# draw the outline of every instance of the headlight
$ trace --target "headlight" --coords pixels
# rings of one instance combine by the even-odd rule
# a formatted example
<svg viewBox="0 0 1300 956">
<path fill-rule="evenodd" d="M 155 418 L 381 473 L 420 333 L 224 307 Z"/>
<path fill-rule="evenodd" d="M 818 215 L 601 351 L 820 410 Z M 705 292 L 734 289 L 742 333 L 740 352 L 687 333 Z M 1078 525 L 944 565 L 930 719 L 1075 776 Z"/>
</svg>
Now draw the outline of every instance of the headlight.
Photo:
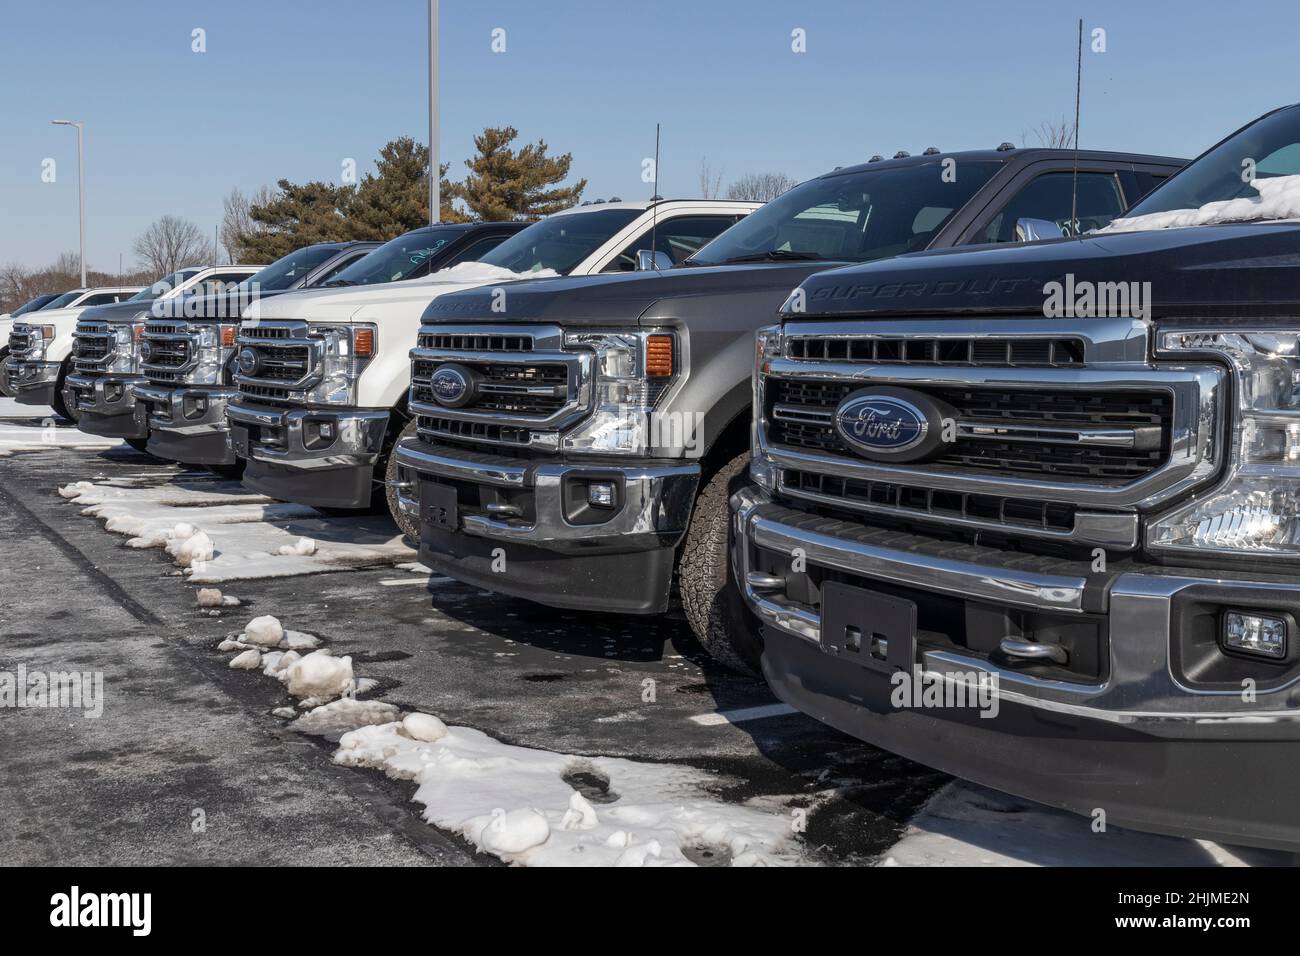
<svg viewBox="0 0 1300 956">
<path fill-rule="evenodd" d="M 753 373 L 751 377 L 753 392 L 753 409 L 751 429 L 751 451 L 750 474 L 752 480 L 767 492 L 774 493 L 776 489 L 776 467 L 758 452 L 757 431 L 763 415 L 762 400 L 762 385 L 769 368 L 770 359 L 781 356 L 783 345 L 783 333 L 780 324 L 759 329 L 756 337 Z"/>
<path fill-rule="evenodd" d="M 107 374 L 136 374 L 140 367 L 139 347 L 145 328 L 144 321 L 149 313 L 141 312 L 128 323 L 114 323 L 109 327 L 114 337 L 114 346 L 109 360 L 104 367 Z"/>
<path fill-rule="evenodd" d="M 43 360 L 50 343 L 56 335 L 55 325 L 46 325 L 35 325 L 29 326 L 29 340 L 30 348 L 26 356 L 29 360 L 36 361 Z"/>
<path fill-rule="evenodd" d="M 565 349 L 592 351 L 592 415 L 562 437 L 562 450 L 577 453 L 627 455 L 647 454 L 654 448 L 674 444 L 683 447 L 695 440 L 695 435 L 668 434 L 654 419 L 654 410 L 660 399 L 679 376 L 681 359 L 676 333 L 627 329 L 567 333 L 564 339 Z"/>
<path fill-rule="evenodd" d="M 205 324 L 189 327 L 190 333 L 195 336 L 196 366 L 187 378 L 195 385 L 216 385 L 230 382 L 228 375 L 236 349 L 235 345 L 238 331 L 238 324 Z"/>
<path fill-rule="evenodd" d="M 310 404 L 356 405 L 356 385 L 362 373 L 377 352 L 378 337 L 376 325 L 372 324 L 313 326 L 308 331 L 308 338 L 319 340 L 320 370 L 321 376 L 317 384 L 305 393 L 304 400 Z"/>
<path fill-rule="evenodd" d="M 1228 471 L 1223 483 L 1212 492 L 1154 521 L 1148 529 L 1148 545 L 1153 551 L 1192 554 L 1244 555 L 1283 559 L 1300 557 L 1300 333 L 1285 331 L 1184 331 L 1161 331 L 1159 351 L 1167 356 L 1186 358 L 1189 353 L 1215 353 L 1227 360 L 1233 371 L 1235 403 L 1229 429 Z"/>
</svg>

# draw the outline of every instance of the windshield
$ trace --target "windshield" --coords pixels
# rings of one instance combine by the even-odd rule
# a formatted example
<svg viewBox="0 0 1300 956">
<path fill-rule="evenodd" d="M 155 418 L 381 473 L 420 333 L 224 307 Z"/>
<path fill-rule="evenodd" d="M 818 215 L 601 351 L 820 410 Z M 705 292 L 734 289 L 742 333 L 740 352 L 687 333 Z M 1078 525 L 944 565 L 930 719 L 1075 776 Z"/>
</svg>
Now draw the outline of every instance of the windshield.
<svg viewBox="0 0 1300 956">
<path fill-rule="evenodd" d="M 503 242 L 477 261 L 519 273 L 551 270 L 566 275 L 621 230 L 643 214 L 644 209 L 620 208 L 557 214 L 530 225 Z"/>
<path fill-rule="evenodd" d="M 81 296 L 84 295 L 86 290 L 79 289 L 70 291 L 60 295 L 49 303 L 47 307 L 53 309 L 64 308 Z"/>
<path fill-rule="evenodd" d="M 290 288 L 318 266 L 338 253 L 339 246 L 308 246 L 288 254 L 241 282 L 240 287 L 245 290 L 256 288 L 261 291 L 280 291 Z"/>
<path fill-rule="evenodd" d="M 430 228 L 412 231 L 384 244 L 341 271 L 324 285 L 360 285 L 393 282 L 426 274 L 429 260 L 463 232 L 453 228 Z"/>
<path fill-rule="evenodd" d="M 58 296 L 54 294 L 44 294 L 31 300 L 11 313 L 11 317 L 15 318 L 44 308 L 51 304 Z"/>
<path fill-rule="evenodd" d="M 873 169 L 809 180 L 761 207 L 697 252 L 688 262 L 705 265 L 784 258 L 862 262 L 924 249 L 952 216 L 994 175 L 1001 163 L 966 161 L 947 168 L 936 158 L 936 162 L 889 168 Z M 944 174 L 950 167 L 956 176 Z"/>
<path fill-rule="evenodd" d="M 126 301 L 148 301 L 167 294 L 189 279 L 198 274 L 199 269 L 185 269 L 170 274 L 142 289 Z"/>
<path fill-rule="evenodd" d="M 1293 106 L 1272 113 L 1258 120 L 1211 149 L 1140 201 L 1124 215 L 1125 219 L 1171 211 L 1197 209 L 1211 203 L 1239 199 L 1258 200 L 1261 194 L 1270 191 L 1256 186 L 1260 181 L 1300 175 L 1300 106 Z M 1239 215 L 1232 217 L 1257 219 L 1279 218 L 1260 208 L 1257 215 Z"/>
</svg>

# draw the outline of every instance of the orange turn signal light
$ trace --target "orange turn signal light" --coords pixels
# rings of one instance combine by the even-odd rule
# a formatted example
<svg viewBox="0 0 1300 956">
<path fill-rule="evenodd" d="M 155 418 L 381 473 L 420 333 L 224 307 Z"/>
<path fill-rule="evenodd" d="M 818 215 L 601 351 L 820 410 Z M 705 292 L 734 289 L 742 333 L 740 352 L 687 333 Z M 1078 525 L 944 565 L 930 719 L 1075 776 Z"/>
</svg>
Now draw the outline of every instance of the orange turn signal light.
<svg viewBox="0 0 1300 956">
<path fill-rule="evenodd" d="M 375 346 L 374 337 L 374 330 L 370 329 L 358 329 L 355 333 L 353 346 L 355 356 L 361 358 L 369 357 L 373 355 Z"/>
<path fill-rule="evenodd" d="M 221 325 L 221 345 L 224 347 L 232 347 L 236 344 L 237 330 L 238 327 L 234 325 Z"/>
<path fill-rule="evenodd" d="M 646 346 L 646 362 L 645 369 L 647 377 L 670 377 L 674 371 L 674 336 L 665 334 L 649 335 Z"/>
</svg>

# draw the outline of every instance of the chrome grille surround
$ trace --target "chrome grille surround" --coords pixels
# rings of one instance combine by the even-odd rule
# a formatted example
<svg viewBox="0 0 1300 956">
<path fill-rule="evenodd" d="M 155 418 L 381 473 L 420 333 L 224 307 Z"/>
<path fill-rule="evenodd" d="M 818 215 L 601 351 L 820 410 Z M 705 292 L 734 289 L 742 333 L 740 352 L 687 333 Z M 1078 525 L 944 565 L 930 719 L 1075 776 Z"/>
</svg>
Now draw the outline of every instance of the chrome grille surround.
<svg viewBox="0 0 1300 956">
<path fill-rule="evenodd" d="M 116 349 L 116 335 L 107 321 L 92 321 L 79 321 L 74 329 L 72 354 L 74 367 L 77 372 L 90 375 L 103 375 L 104 368 L 114 356 Z"/>
<path fill-rule="evenodd" d="M 199 357 L 198 334 L 191 331 L 187 323 L 173 319 L 150 318 L 146 321 L 142 339 L 149 344 L 152 351 L 148 361 L 141 360 L 142 374 L 152 382 L 162 385 L 171 386 L 186 380 L 186 376 L 197 367 Z"/>
<path fill-rule="evenodd" d="M 756 454 L 773 469 L 777 494 L 839 511 L 901 519 L 909 522 L 1128 550 L 1138 547 L 1138 513 L 1163 505 L 1208 482 L 1219 470 L 1227 371 L 1215 364 L 1156 364 L 1151 361 L 1148 325 L 1133 319 L 962 319 L 948 320 L 785 322 L 781 356 L 772 358 L 755 383 Z M 847 394 L 872 385 L 905 387 L 925 393 L 956 389 L 972 393 L 1060 395 L 1076 399 L 1081 408 L 1096 396 L 1145 395 L 1161 397 L 1169 409 L 1156 434 L 1150 421 L 1127 425 L 1103 421 L 1066 422 L 1012 416 L 1008 421 L 958 421 L 958 438 L 974 443 L 992 439 L 1031 449 L 1058 446 L 1104 449 L 1127 448 L 1156 460 L 1131 474 L 1091 477 L 1002 472 L 947 460 L 884 464 L 841 450 L 783 444 L 777 440 L 786 421 L 824 429 L 832 418 L 774 402 L 783 383 L 832 384 Z M 1080 361 L 1042 367 L 902 361 L 882 363 L 785 357 L 811 351 L 795 343 L 813 339 L 819 356 L 837 338 L 859 342 L 875 339 L 929 342 L 995 340 L 1010 358 L 1009 341 L 1077 342 Z M 1035 514 L 1026 501 L 1055 506 Z"/>
<path fill-rule="evenodd" d="M 412 373 L 409 407 L 422 439 L 433 443 L 456 442 L 556 449 L 559 433 L 591 411 L 592 353 L 563 350 L 563 329 L 552 325 L 441 325 L 421 327 L 417 347 L 411 351 Z M 443 405 L 433 399 L 431 380 L 438 367 L 451 362 L 482 373 L 481 399 L 459 409 Z"/>
<path fill-rule="evenodd" d="M 269 399 L 279 402 L 295 402 L 293 393 L 307 391 L 320 380 L 324 354 L 324 344 L 321 339 L 309 336 L 309 322 L 297 320 L 258 320 L 256 324 L 245 322 L 240 325 L 235 347 L 237 356 L 244 348 L 253 348 L 264 366 L 254 377 L 235 371 L 233 378 L 242 395 L 255 403 Z"/>
</svg>

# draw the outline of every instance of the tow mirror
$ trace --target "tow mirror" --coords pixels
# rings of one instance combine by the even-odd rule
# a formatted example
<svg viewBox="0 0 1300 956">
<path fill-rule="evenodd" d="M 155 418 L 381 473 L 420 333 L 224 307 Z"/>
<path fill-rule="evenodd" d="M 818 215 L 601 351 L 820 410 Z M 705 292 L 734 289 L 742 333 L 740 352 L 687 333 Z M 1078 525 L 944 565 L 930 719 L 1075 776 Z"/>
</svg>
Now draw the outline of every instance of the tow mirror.
<svg viewBox="0 0 1300 956">
<path fill-rule="evenodd" d="M 668 255 L 662 251 L 638 250 L 636 254 L 637 262 L 637 271 L 661 271 L 673 268 L 674 263 Z"/>
<path fill-rule="evenodd" d="M 1061 238 L 1066 235 L 1062 227 L 1053 221 L 1035 218 L 1019 218 L 1016 223 L 1015 229 L 1016 241 L 1021 242 L 1029 242 L 1050 239 Z"/>
</svg>

